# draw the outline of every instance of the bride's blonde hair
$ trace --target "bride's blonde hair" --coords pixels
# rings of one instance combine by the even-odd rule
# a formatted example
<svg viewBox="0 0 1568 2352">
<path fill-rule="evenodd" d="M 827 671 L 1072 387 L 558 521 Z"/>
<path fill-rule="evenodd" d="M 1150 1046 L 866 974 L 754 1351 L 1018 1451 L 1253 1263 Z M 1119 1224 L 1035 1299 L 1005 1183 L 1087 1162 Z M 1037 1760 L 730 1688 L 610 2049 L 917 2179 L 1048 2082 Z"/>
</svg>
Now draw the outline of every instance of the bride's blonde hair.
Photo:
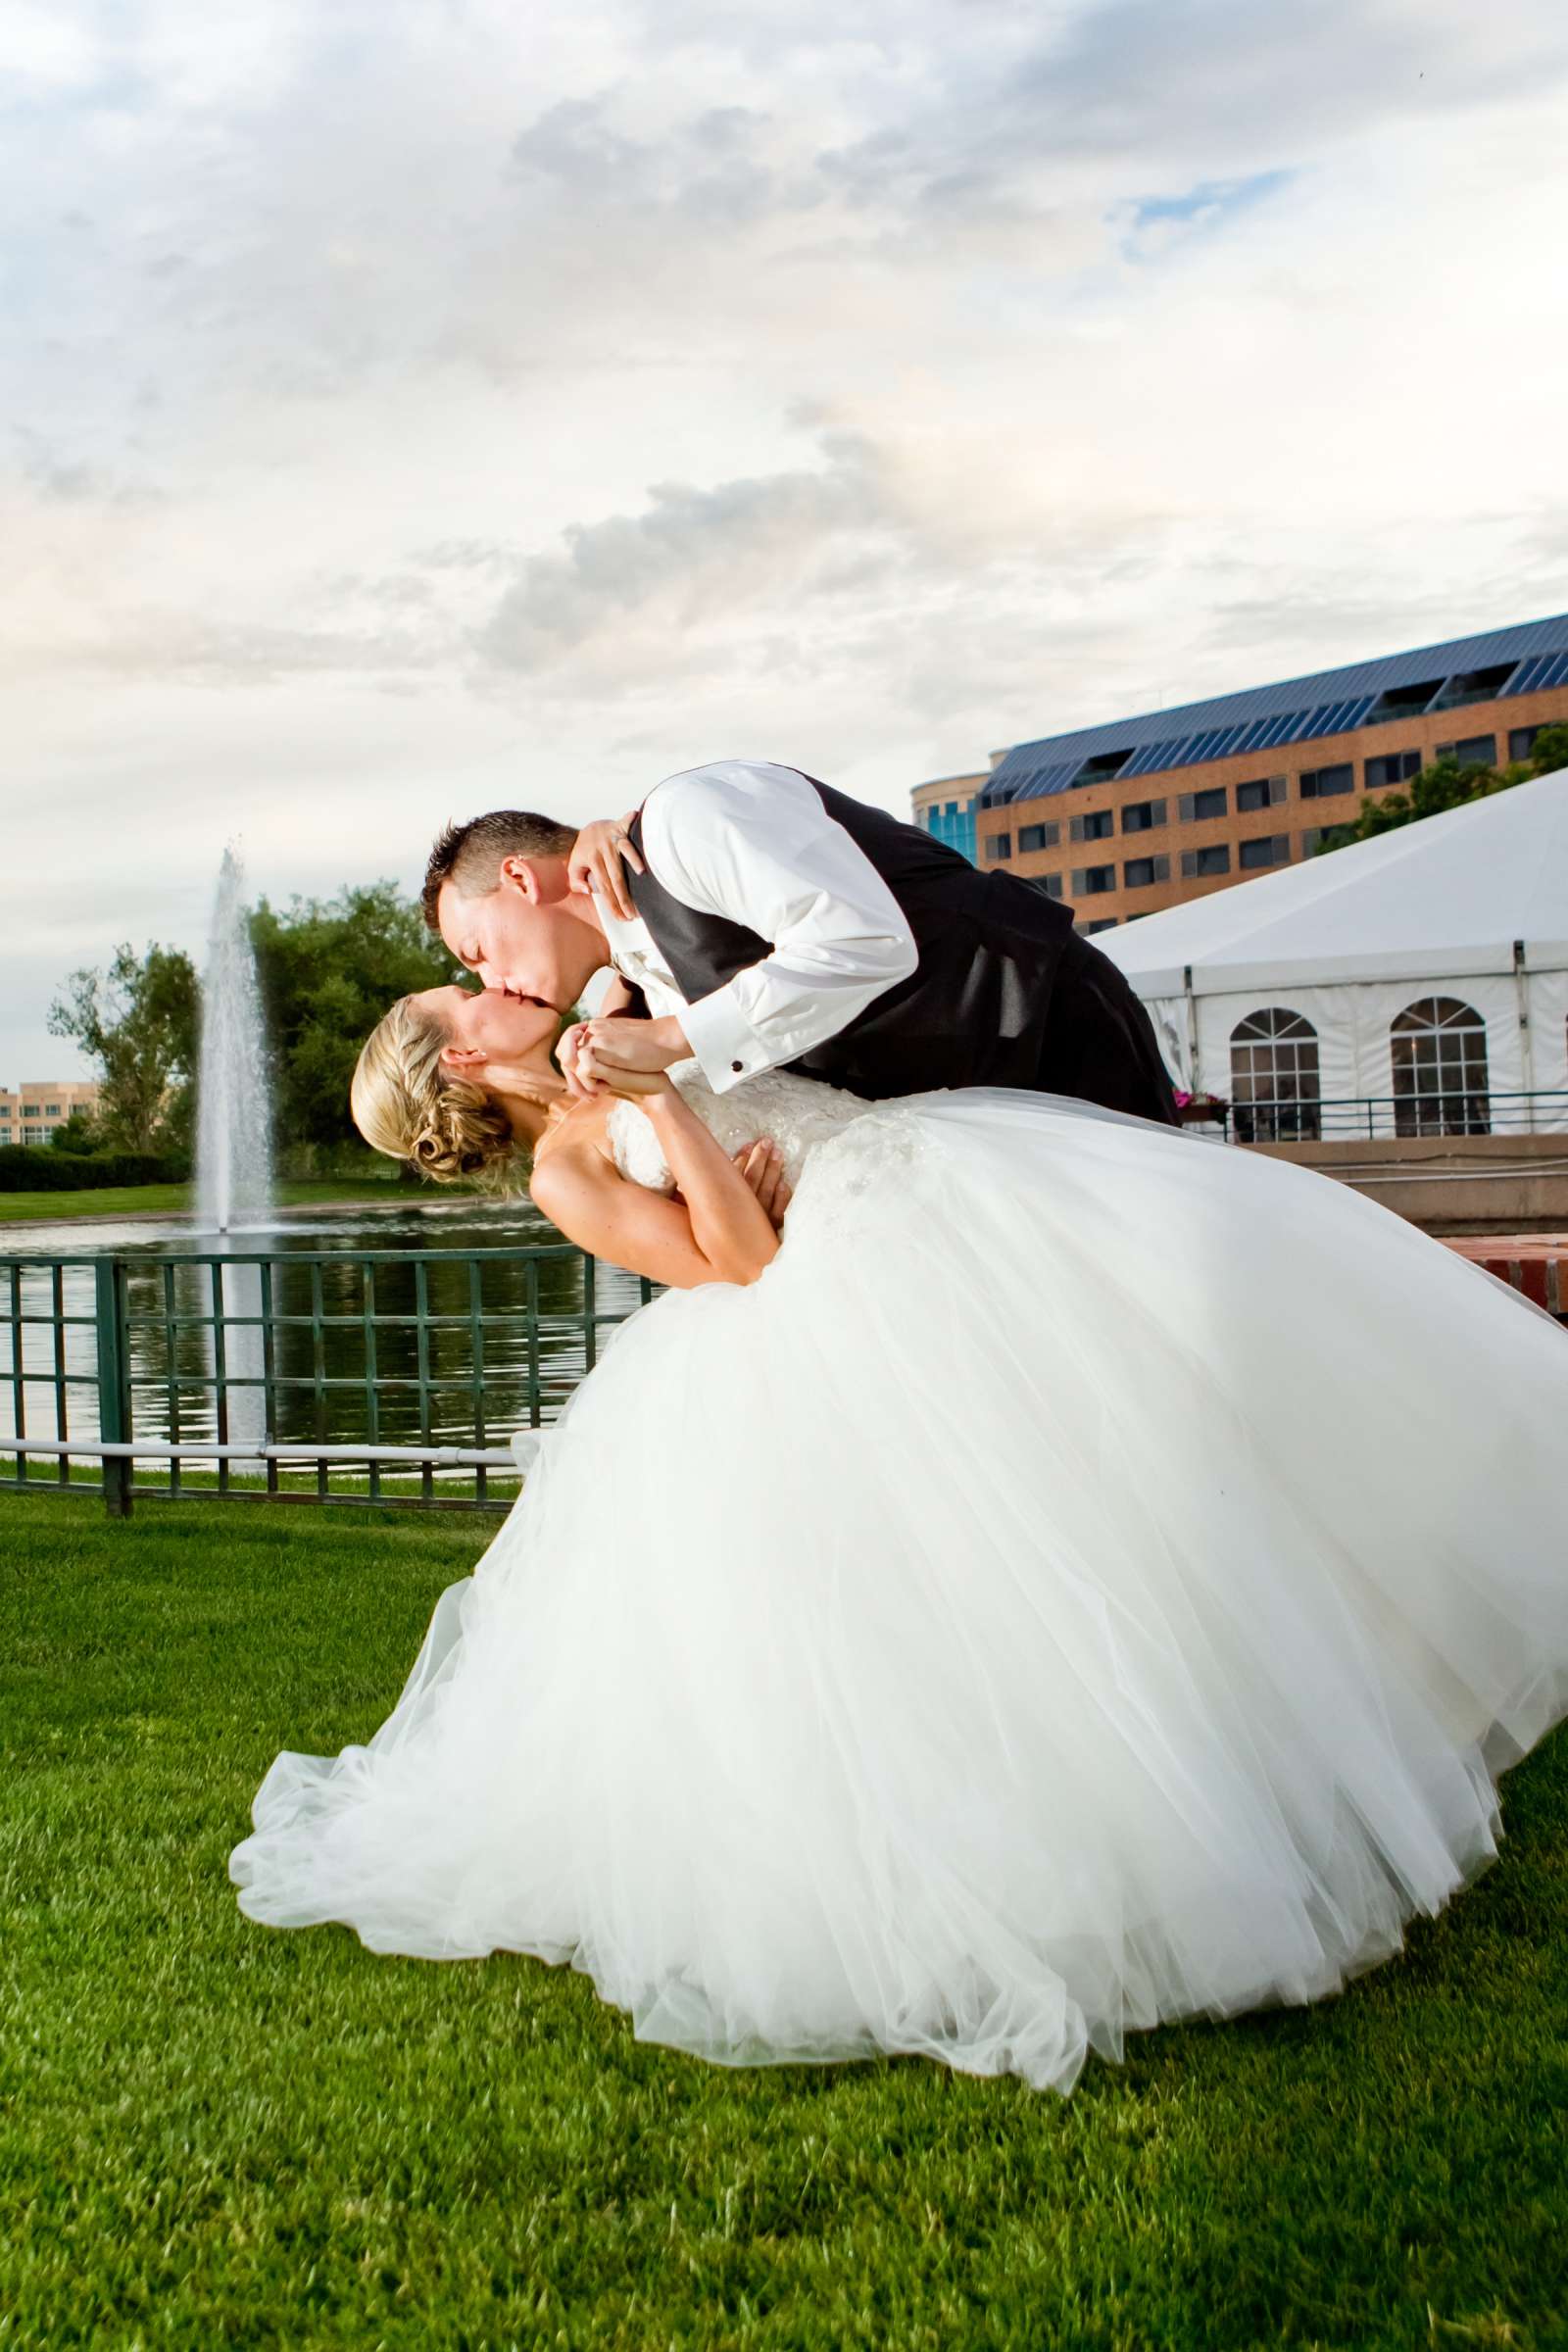
<svg viewBox="0 0 1568 2352">
<path fill-rule="evenodd" d="M 489 1192 L 510 1192 L 521 1179 L 523 1161 L 504 1107 L 479 1082 L 444 1068 L 440 1055 L 450 1037 L 443 1023 L 406 995 L 390 1007 L 361 1050 L 350 1090 L 352 1117 L 360 1133 L 377 1152 L 411 1162 L 432 1181 L 447 1184 L 467 1182 Z"/>
</svg>

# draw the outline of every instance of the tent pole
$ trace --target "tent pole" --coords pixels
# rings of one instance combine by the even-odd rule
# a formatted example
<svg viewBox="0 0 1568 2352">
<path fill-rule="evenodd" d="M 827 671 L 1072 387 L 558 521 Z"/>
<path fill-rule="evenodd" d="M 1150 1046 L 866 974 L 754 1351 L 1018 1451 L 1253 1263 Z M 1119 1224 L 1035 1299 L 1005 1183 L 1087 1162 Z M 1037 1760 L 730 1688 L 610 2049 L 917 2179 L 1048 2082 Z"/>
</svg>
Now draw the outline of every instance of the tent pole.
<svg viewBox="0 0 1568 2352">
<path fill-rule="evenodd" d="M 1183 982 L 1186 1001 L 1190 1077 L 1190 1090 L 1195 1097 L 1202 1091 L 1200 1060 L 1199 1038 L 1192 966 L 1188 964 L 1183 966 Z"/>
<path fill-rule="evenodd" d="M 1521 1054 L 1521 1075 L 1526 1098 L 1527 1130 L 1535 1131 L 1535 1085 L 1532 1037 L 1529 1006 L 1529 978 L 1527 969 L 1525 944 L 1521 939 L 1513 942 L 1513 961 Z"/>
</svg>

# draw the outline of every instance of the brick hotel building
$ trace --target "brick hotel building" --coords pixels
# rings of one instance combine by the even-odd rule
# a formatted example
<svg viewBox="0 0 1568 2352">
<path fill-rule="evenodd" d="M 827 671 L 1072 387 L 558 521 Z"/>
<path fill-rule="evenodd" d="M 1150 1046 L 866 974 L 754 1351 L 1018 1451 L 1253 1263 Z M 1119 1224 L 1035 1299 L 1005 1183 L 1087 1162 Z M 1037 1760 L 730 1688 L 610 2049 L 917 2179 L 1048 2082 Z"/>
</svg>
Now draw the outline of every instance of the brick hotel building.
<svg viewBox="0 0 1568 2352">
<path fill-rule="evenodd" d="M 18 1090 L 0 1088 L 0 1145 L 43 1146 L 50 1142 L 55 1131 L 77 1109 L 93 1110 L 97 1105 L 101 1090 L 97 1082 L 70 1081 L 26 1082 Z"/>
<path fill-rule="evenodd" d="M 1526 757 L 1543 725 L 1568 721 L 1568 618 L 1567 614 L 1026 743 L 995 755 L 990 771 L 932 781 L 913 792 L 914 821 L 960 848 L 982 868 L 1001 867 L 1034 880 L 1074 906 L 1079 926 L 1090 933 L 1201 896 L 1311 854 L 1323 830 L 1353 819 L 1366 799 L 1397 788 L 1438 759 L 1498 766 Z"/>
</svg>

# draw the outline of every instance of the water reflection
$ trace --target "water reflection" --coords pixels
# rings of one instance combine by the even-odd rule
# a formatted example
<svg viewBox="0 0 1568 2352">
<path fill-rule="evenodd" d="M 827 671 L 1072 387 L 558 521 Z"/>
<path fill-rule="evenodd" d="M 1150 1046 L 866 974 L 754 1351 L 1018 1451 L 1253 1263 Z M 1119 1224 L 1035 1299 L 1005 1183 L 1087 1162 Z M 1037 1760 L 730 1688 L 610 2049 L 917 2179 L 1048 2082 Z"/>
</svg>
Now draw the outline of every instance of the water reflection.
<svg viewBox="0 0 1568 2352">
<path fill-rule="evenodd" d="M 504 1446 L 514 1429 L 554 1419 L 587 1368 L 585 1263 L 528 1204 L 501 1211 L 466 1204 L 274 1222 L 217 1236 L 156 1225 L 28 1228 L 0 1245 L 0 1439 L 98 1436 L 95 1258 L 112 1255 L 123 1262 L 133 1432 L 138 1439 L 356 1443 Z M 634 1312 L 642 1296 L 635 1278 L 602 1264 L 593 1269 L 593 1306 L 602 1318 Z M 233 1263 L 198 1262 L 222 1251 Z"/>
</svg>

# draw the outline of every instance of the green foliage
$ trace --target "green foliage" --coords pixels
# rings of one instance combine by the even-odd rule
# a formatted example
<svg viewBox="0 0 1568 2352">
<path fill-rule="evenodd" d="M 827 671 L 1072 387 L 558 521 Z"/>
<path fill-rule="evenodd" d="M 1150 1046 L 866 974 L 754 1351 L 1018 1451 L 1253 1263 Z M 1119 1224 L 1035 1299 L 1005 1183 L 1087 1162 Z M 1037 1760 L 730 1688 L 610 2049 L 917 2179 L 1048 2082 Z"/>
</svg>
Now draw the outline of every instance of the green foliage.
<svg viewBox="0 0 1568 2352">
<path fill-rule="evenodd" d="M 178 1184 L 189 1179 L 189 1155 L 175 1152 L 159 1154 L 101 1152 L 89 1154 L 17 1146 L 0 1146 L 0 1193 L 53 1193 L 131 1186 Z"/>
<path fill-rule="evenodd" d="M 187 954 L 154 945 L 139 958 L 127 942 L 116 949 L 107 971 L 77 969 L 47 1016 L 50 1033 L 70 1040 L 100 1067 L 101 1089 L 96 1139 L 111 1151 L 155 1155 L 190 1149 L 199 1032 L 199 997 L 196 971 Z"/>
<path fill-rule="evenodd" d="M 1528 773 L 1534 775 L 1553 772 L 1568 765 L 1568 722 L 1556 722 L 1543 727 L 1531 749 L 1528 760 L 1524 764 Z"/>
<path fill-rule="evenodd" d="M 102 1138 L 96 1116 L 85 1107 L 78 1107 L 51 1133 L 50 1149 L 80 1156 L 90 1152 L 101 1146 Z"/>
<path fill-rule="evenodd" d="M 1412 781 L 1408 791 L 1396 791 L 1364 801 L 1355 821 L 1326 829 L 1314 853 L 1319 856 L 1510 788 L 1522 782 L 1568 765 L 1568 723 L 1544 727 L 1525 761 L 1511 763 L 1503 769 L 1446 760 L 1425 767 Z"/>
<path fill-rule="evenodd" d="M 449 952 L 425 929 L 416 904 L 403 897 L 390 879 L 367 885 L 346 886 L 326 902 L 294 898 L 284 912 L 263 900 L 250 918 L 273 1072 L 275 1132 L 292 1164 L 313 1171 L 369 1158 L 351 1122 L 349 1085 L 364 1040 L 399 996 L 451 981 L 455 968 Z"/>
</svg>

